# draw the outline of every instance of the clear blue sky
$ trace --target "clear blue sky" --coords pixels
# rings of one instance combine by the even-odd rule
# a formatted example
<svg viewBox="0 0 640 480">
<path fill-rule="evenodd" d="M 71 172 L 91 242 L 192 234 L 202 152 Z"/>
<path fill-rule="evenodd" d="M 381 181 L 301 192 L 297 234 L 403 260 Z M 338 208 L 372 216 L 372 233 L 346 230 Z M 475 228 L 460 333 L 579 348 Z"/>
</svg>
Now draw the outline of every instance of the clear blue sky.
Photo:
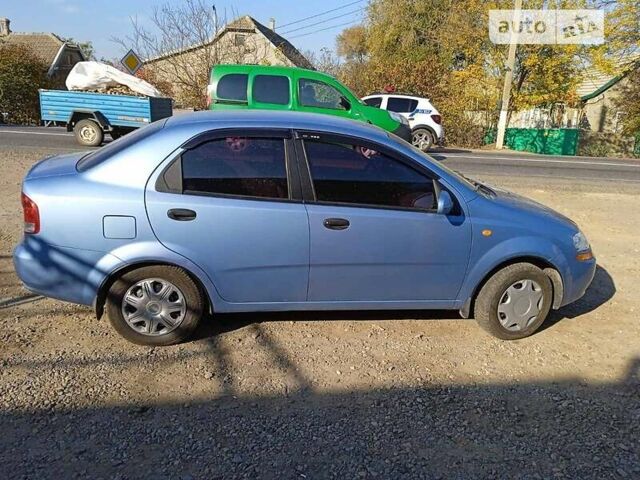
<svg viewBox="0 0 640 480">
<path fill-rule="evenodd" d="M 52 32 L 64 37 L 72 37 L 79 41 L 93 41 L 97 57 L 118 58 L 124 53 L 121 47 L 111 41 L 111 37 L 125 37 L 131 30 L 130 18 L 136 16 L 142 21 L 149 17 L 154 6 L 165 4 L 168 0 L 1 0 L 0 4 L 0 16 L 11 19 L 11 30 L 18 32 Z M 330 29 L 320 32 L 307 34 L 316 30 L 351 22 L 355 23 L 362 18 L 363 12 L 358 10 L 366 6 L 366 0 L 354 3 L 354 0 L 326 0 L 322 1 L 296 0 L 248 0 L 226 1 L 205 0 L 211 4 L 215 3 L 220 16 L 226 11 L 229 17 L 232 11 L 240 15 L 248 14 L 267 26 L 270 17 L 276 18 L 276 27 L 313 15 L 350 4 L 346 7 L 306 21 L 280 29 L 279 34 L 293 29 L 302 29 L 284 34 L 298 49 L 319 51 L 323 46 L 335 50 L 335 37 L 345 26 Z M 177 3 L 181 0 L 172 0 L 171 3 Z"/>
</svg>

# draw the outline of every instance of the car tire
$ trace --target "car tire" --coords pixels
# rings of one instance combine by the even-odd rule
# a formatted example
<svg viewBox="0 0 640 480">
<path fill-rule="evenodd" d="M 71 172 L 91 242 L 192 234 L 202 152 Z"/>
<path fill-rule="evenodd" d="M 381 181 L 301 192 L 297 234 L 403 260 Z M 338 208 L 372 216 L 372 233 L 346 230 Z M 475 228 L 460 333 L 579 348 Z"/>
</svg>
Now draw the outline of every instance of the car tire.
<svg viewBox="0 0 640 480">
<path fill-rule="evenodd" d="M 423 128 L 418 128 L 412 132 L 412 145 L 424 152 L 428 151 L 435 142 L 434 136 L 430 130 Z"/>
<path fill-rule="evenodd" d="M 170 266 L 147 266 L 126 273 L 116 280 L 108 291 L 106 302 L 106 311 L 111 325 L 123 337 L 133 343 L 150 346 L 164 346 L 180 343 L 190 338 L 197 327 L 204 313 L 204 296 L 192 279 L 182 268 Z"/>
<path fill-rule="evenodd" d="M 546 319 L 551 308 L 553 297 L 553 287 L 550 279 L 540 268 L 528 263 L 517 263 L 508 266 L 495 273 L 484 285 L 476 297 L 474 309 L 475 318 L 480 327 L 495 337 L 505 340 L 514 340 L 524 338 L 534 333 Z"/>
<path fill-rule="evenodd" d="M 98 123 L 90 119 L 83 119 L 74 125 L 74 134 L 78 143 L 85 146 L 98 146 L 102 144 L 104 136 L 102 129 Z"/>
</svg>

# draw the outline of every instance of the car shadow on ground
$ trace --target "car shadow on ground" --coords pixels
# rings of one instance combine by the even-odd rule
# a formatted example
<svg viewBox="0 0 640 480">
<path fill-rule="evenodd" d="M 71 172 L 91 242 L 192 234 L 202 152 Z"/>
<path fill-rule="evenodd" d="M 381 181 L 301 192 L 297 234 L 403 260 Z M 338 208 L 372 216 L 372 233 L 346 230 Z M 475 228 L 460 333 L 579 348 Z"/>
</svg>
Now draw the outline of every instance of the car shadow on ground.
<svg viewBox="0 0 640 480">
<path fill-rule="evenodd" d="M 217 314 L 202 323 L 194 337 L 194 341 L 209 338 L 222 333 L 244 328 L 250 325 L 268 322 L 297 321 L 381 321 L 404 320 L 456 320 L 465 321 L 455 310 L 360 310 L 358 311 L 310 311 L 233 313 Z M 591 312 L 611 299 L 616 291 L 614 282 L 607 270 L 598 265 L 592 283 L 582 298 L 577 301 L 558 310 L 552 310 L 547 319 L 539 331 L 552 327 L 564 319 L 572 319 Z"/>
<path fill-rule="evenodd" d="M 616 291 L 614 280 L 604 267 L 597 265 L 593 280 L 583 297 L 573 303 L 556 310 L 551 311 L 547 320 L 542 326 L 541 331 L 545 329 L 550 328 L 565 319 L 573 319 L 585 314 L 592 312 L 611 299 L 615 295 Z"/>
<path fill-rule="evenodd" d="M 6 478 L 181 479 L 244 478 L 337 478 L 637 478 L 640 473 L 640 358 L 632 361 L 622 379 L 592 386 L 572 377 L 553 381 L 491 384 L 435 384 L 425 381 L 419 385 L 322 391 L 302 387 L 281 395 L 244 395 L 239 392 L 179 401 L 161 398 L 149 403 L 96 404 L 85 408 L 55 408 L 55 393 L 51 393 L 52 406 L 26 411 L 0 407 L 0 466 Z M 215 378 L 228 373 L 216 369 Z"/>
</svg>

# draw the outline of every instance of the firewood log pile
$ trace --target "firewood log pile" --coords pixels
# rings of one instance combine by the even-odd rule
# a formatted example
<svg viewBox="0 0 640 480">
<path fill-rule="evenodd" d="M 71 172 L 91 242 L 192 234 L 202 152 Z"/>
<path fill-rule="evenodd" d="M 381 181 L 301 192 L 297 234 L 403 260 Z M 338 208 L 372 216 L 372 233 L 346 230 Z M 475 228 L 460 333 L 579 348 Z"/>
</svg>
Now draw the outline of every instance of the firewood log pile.
<svg viewBox="0 0 640 480">
<path fill-rule="evenodd" d="M 140 93 L 136 92 L 132 90 L 128 87 L 124 85 L 118 85 L 116 86 L 111 86 L 104 89 L 88 89 L 83 91 L 95 93 L 104 93 L 112 95 L 125 95 L 141 97 L 147 97 Z"/>
</svg>

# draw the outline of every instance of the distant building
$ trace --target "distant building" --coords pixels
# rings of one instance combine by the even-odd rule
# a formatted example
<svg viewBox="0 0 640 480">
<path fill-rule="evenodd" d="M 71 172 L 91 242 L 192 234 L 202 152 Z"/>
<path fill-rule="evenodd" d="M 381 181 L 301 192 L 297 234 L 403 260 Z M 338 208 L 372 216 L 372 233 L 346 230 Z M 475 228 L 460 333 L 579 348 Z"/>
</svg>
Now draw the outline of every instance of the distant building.
<svg viewBox="0 0 640 480">
<path fill-rule="evenodd" d="M 585 78 L 577 91 L 581 101 L 581 117 L 578 127 L 601 133 L 619 133 L 622 127 L 622 123 L 626 113 L 620 106 L 620 96 L 624 88 L 630 80 L 628 75 L 640 67 L 640 60 L 636 60 L 620 66 L 615 74 L 607 75 L 594 69 L 585 72 Z"/>
<path fill-rule="evenodd" d="M 195 102 L 187 96 L 193 95 L 194 79 L 203 83 L 200 94 L 204 96 L 210 68 L 215 64 L 229 63 L 292 66 L 313 69 L 312 64 L 287 40 L 275 32 L 275 23 L 272 19 L 269 28 L 249 16 L 242 16 L 223 27 L 210 41 L 178 50 L 167 52 L 153 58 L 146 59 L 144 66 L 150 70 L 157 81 L 171 84 L 173 96 L 179 104 L 188 105 Z M 188 75 L 184 72 L 193 73 Z"/>
<path fill-rule="evenodd" d="M 26 46 L 39 58 L 48 66 L 48 76 L 57 81 L 63 83 L 69 72 L 75 64 L 85 59 L 80 47 L 76 44 L 65 41 L 56 35 L 51 33 L 12 32 L 10 28 L 10 20 L 6 18 L 0 18 L 0 44 L 17 44 Z"/>
<path fill-rule="evenodd" d="M 640 67 L 640 59 L 632 58 L 618 64 L 613 73 L 605 73 L 594 67 L 585 68 L 581 74 L 581 81 L 576 90 L 579 101 L 576 106 L 569 106 L 562 103 L 513 112 L 509 125 L 513 128 L 579 128 L 596 133 L 619 133 L 622 127 L 622 123 L 625 113 L 615 100 L 619 98 L 621 91 L 629 80 L 628 75 Z"/>
</svg>

